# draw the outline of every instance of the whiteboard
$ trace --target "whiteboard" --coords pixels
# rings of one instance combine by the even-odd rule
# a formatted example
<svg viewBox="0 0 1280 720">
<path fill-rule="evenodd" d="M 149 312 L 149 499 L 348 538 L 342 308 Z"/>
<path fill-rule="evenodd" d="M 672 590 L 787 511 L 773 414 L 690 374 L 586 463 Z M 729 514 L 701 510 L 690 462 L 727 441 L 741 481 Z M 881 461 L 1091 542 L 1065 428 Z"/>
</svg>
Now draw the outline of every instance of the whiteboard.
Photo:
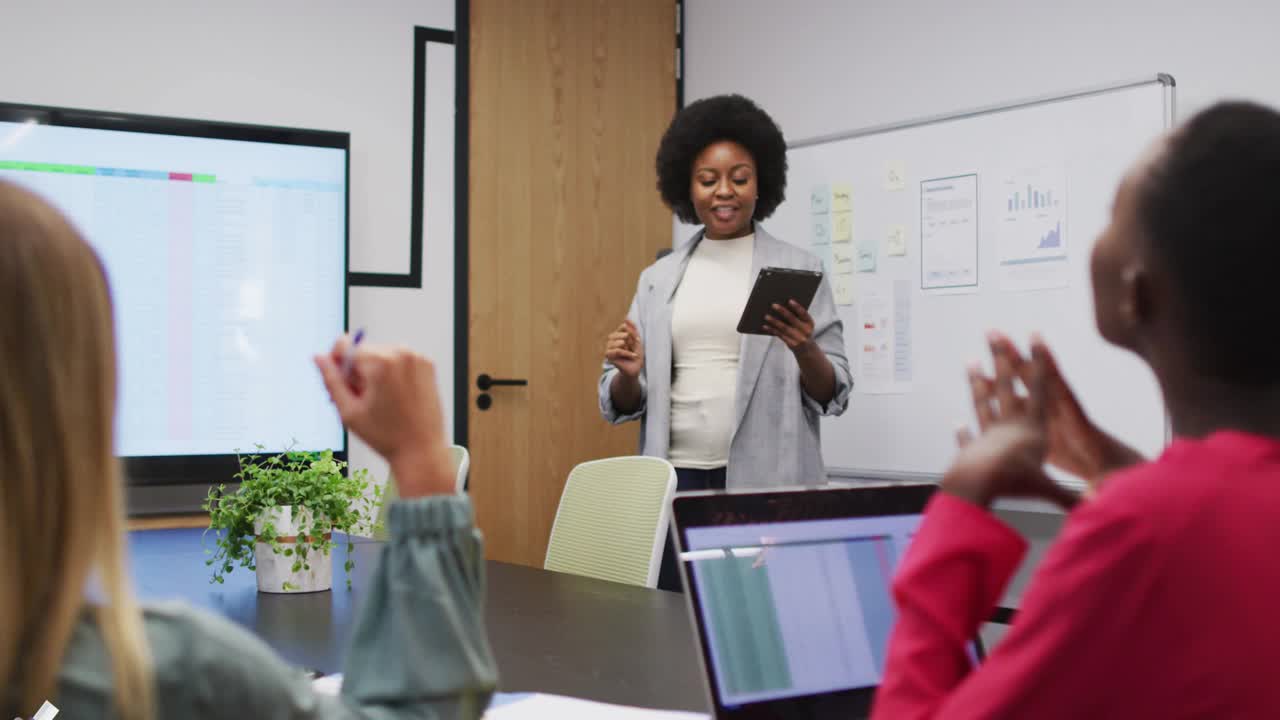
<svg viewBox="0 0 1280 720">
<path fill-rule="evenodd" d="M 942 473 L 953 456 L 955 429 L 973 421 L 965 366 L 977 360 L 990 367 L 984 334 L 992 328 L 1007 332 L 1024 350 L 1032 331 L 1042 333 L 1088 412 L 1099 425 L 1151 456 L 1167 441 L 1165 415 L 1159 389 L 1151 372 L 1137 357 L 1105 344 L 1095 328 L 1089 271 L 1089 251 L 1108 220 L 1113 194 L 1125 171 L 1151 141 L 1172 124 L 1173 80 L 1163 75 L 1150 79 L 788 144 L 788 199 L 765 225 L 774 236 L 823 255 L 830 251 L 816 243 L 848 219 L 852 241 L 833 254 L 846 257 L 854 249 L 854 268 L 875 269 L 843 276 L 830 272 L 856 385 L 848 409 L 842 417 L 822 419 L 823 454 L 831 476 L 909 480 Z M 965 252 L 951 258 L 942 249 L 960 247 L 939 229 L 966 236 L 969 219 L 976 223 L 971 282 Z M 894 326 L 893 342 L 876 333 L 875 322 L 859 316 L 860 300 L 871 316 L 886 308 Z M 848 190 L 850 214 L 837 220 L 830 205 Z M 970 218 L 964 216 L 965 193 L 977 192 Z M 886 305 L 871 292 L 877 288 L 892 295 Z M 815 219 L 825 209 L 832 218 Z"/>
</svg>

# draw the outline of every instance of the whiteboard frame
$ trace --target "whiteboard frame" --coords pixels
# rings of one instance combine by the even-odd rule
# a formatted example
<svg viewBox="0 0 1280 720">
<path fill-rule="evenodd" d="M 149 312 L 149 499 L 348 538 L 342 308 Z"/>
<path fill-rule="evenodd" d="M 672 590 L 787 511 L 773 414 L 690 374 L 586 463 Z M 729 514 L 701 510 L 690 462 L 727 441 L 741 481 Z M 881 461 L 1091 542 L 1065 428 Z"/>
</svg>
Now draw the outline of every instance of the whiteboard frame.
<svg viewBox="0 0 1280 720">
<path fill-rule="evenodd" d="M 1176 80 L 1171 74 L 1157 73 L 1142 78 L 978 107 L 812 137 L 789 142 L 786 147 L 791 150 L 840 141 L 1009 111 L 1156 84 L 1163 86 L 1165 129 L 1172 129 L 1176 116 Z M 829 481 L 840 483 L 854 482 L 935 483 L 941 481 L 941 474 L 876 470 L 835 466 L 826 466 Z M 1001 501 L 997 506 L 1006 509 L 1023 509 L 1043 512 L 1046 508 L 1039 502 Z M 1171 437 L 1171 429 L 1166 414 L 1166 441 Z"/>
<path fill-rule="evenodd" d="M 788 142 L 787 149 L 792 150 L 822 144 L 980 116 L 1015 110 L 1038 105 L 1059 102 L 1154 84 L 1163 85 L 1166 89 L 1164 94 L 1166 127 L 1172 127 L 1176 111 L 1174 90 L 1177 83 L 1171 74 L 1157 73 L 1154 77 L 1150 76 L 1135 80 L 1113 83 L 1066 92 L 989 105 L 953 112 L 927 116 L 901 121 L 817 136 Z"/>
</svg>

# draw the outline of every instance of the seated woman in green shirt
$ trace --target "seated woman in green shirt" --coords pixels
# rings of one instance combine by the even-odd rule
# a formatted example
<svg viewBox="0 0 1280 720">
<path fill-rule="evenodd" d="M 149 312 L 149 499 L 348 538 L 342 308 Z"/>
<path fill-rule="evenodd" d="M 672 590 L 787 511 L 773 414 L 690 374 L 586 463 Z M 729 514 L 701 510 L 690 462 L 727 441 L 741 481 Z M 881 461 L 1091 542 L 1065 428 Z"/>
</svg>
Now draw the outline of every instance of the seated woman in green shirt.
<svg viewBox="0 0 1280 720">
<path fill-rule="evenodd" d="M 103 268 L 94 252 L 58 212 L 30 193 L 0 181 L 0 718 L 29 717 L 48 699 L 68 718 L 170 719 L 480 718 L 496 684 L 496 671 L 483 626 L 483 558 L 468 499 L 455 495 L 433 365 L 408 351 L 361 346 L 348 377 L 339 370 L 346 340 L 316 362 L 345 424 L 391 463 L 403 499 L 389 510 L 390 538 L 361 606 L 346 661 L 344 687 L 340 697 L 317 696 L 309 682 L 246 630 L 220 617 L 186 607 L 140 608 L 132 596 L 125 570 L 122 485 L 113 452 L 116 374 L 111 301 Z"/>
</svg>

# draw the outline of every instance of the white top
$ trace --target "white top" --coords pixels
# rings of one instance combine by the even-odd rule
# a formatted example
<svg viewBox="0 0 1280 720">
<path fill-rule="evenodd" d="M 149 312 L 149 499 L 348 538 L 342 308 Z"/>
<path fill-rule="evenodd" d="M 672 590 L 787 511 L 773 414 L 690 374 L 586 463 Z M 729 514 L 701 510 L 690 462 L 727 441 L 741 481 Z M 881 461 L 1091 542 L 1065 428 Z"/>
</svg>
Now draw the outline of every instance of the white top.
<svg viewBox="0 0 1280 720">
<path fill-rule="evenodd" d="M 671 321 L 673 368 L 671 401 L 669 461 L 676 467 L 702 469 L 718 468 L 727 466 L 735 412 L 735 395 L 738 375 L 741 338 L 736 328 L 750 291 L 754 234 L 730 240 L 703 239 L 693 253 L 675 295 Z"/>
</svg>

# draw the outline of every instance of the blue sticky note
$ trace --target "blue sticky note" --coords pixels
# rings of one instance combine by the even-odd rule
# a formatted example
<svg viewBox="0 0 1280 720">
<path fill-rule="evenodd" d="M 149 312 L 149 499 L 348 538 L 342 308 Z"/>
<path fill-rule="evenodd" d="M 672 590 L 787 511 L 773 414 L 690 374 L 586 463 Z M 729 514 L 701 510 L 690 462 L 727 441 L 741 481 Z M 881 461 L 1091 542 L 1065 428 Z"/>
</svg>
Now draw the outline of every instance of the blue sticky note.
<svg viewBox="0 0 1280 720">
<path fill-rule="evenodd" d="M 824 214 L 830 212 L 831 192 L 829 186 L 824 184 L 815 186 L 811 189 L 811 212 L 814 214 Z"/>
<path fill-rule="evenodd" d="M 816 214 L 812 216 L 812 222 L 811 243 L 816 246 L 819 245 L 830 244 L 832 230 L 830 214 Z"/>
<path fill-rule="evenodd" d="M 863 240 L 857 243 L 856 264 L 858 272 L 876 272 L 877 260 L 878 249 L 875 242 Z"/>
</svg>

